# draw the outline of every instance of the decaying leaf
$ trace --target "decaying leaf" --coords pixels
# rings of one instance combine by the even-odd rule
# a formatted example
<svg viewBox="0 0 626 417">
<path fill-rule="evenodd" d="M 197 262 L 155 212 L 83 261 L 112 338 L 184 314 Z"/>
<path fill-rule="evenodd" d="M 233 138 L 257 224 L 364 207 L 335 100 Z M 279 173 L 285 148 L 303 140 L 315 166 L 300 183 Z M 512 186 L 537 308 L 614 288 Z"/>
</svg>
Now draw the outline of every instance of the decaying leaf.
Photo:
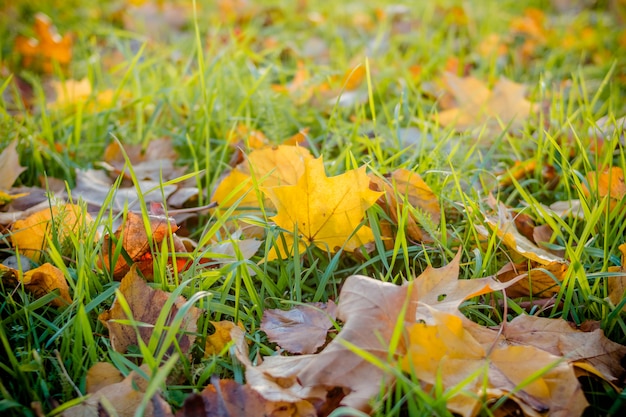
<svg viewBox="0 0 626 417">
<path fill-rule="evenodd" d="M 310 403 L 303 401 L 296 403 L 268 401 L 248 385 L 242 385 L 233 380 L 212 380 L 212 384 L 208 385 L 200 394 L 195 394 L 187 398 L 182 408 L 175 416 L 180 417 L 194 416 L 209 417 L 242 417 L 255 416 L 278 417 L 313 417 L 317 416 L 315 409 Z"/>
<path fill-rule="evenodd" d="M 452 125 L 461 131 L 480 127 L 486 124 L 489 131 L 500 131 L 507 128 L 513 131 L 521 129 L 532 112 L 532 105 L 525 97 L 525 87 L 504 78 L 500 79 L 491 91 L 482 81 L 472 77 L 461 78 L 451 73 L 445 73 L 444 77 L 449 93 L 455 98 L 455 107 L 439 112 L 436 116 L 438 123 L 444 126 Z"/>
<path fill-rule="evenodd" d="M 161 314 L 166 314 L 165 327 L 174 326 L 174 318 L 187 302 L 181 295 L 169 303 L 167 299 L 172 299 L 171 294 L 151 288 L 137 272 L 136 269 L 131 269 L 122 280 L 115 301 L 110 309 L 100 314 L 99 319 L 108 329 L 112 348 L 121 353 L 125 353 L 130 345 L 139 345 L 138 335 L 144 343 L 148 344 L 153 332 L 153 326 Z M 180 323 L 179 332 L 176 342 L 182 352 L 187 353 L 195 341 L 196 323 L 201 313 L 201 309 L 191 306 Z M 124 298 L 132 313 L 132 318 L 127 317 L 119 300 L 120 296 Z M 135 325 L 120 323 L 119 320 L 133 320 Z M 138 325 L 143 322 L 149 326 Z M 165 337 L 164 333 L 161 337 Z"/>
<path fill-rule="evenodd" d="M 416 320 L 430 323 L 431 317 L 430 310 L 435 309 L 460 316 L 462 315 L 458 308 L 464 300 L 506 288 L 524 277 L 518 277 L 506 283 L 498 282 L 492 277 L 468 279 L 459 279 L 460 250 L 453 260 L 443 268 L 436 268 L 428 267 L 414 282 L 415 288 L 419 295 L 419 303 Z"/>
<path fill-rule="evenodd" d="M 148 383 L 139 373 L 132 371 L 127 377 L 118 382 L 114 382 L 117 378 L 110 379 L 110 384 L 102 383 L 99 389 L 86 398 L 85 401 L 64 411 L 62 417 L 99 417 L 106 413 L 105 415 L 111 415 L 107 410 L 114 412 L 120 417 L 134 417 L 137 409 L 146 395 L 146 391 Z M 142 415 L 148 417 L 157 417 L 165 415 L 172 415 L 169 404 L 157 393 L 148 404 Z M 141 369 L 149 375 L 150 371 L 144 365 Z M 107 372 L 111 372 L 110 366 L 108 368 Z M 108 409 L 113 406 L 113 410 Z"/>
<path fill-rule="evenodd" d="M 452 395 L 447 402 L 447 407 L 452 411 L 464 416 L 474 416 L 479 411 L 480 397 L 473 393 L 482 393 L 484 388 L 495 388 L 518 398 L 538 413 L 548 412 L 552 416 L 580 415 L 584 409 L 588 405 L 574 372 L 573 367 L 559 357 L 531 346 L 494 346 L 496 333 L 490 344 L 481 343 L 465 328 L 470 325 L 479 326 L 469 321 L 452 314 L 432 309 L 433 324 L 417 323 L 409 327 L 409 338 L 408 353 L 402 360 L 403 369 L 414 373 L 430 387 L 440 383 L 444 390 L 462 388 L 461 392 Z"/>
<path fill-rule="evenodd" d="M 365 171 L 365 166 L 334 177 L 326 177 L 322 158 L 306 160 L 304 164 L 304 172 L 295 185 L 288 185 L 263 188 L 264 193 L 270 198 L 277 209 L 277 214 L 271 219 L 288 233 L 283 234 L 285 246 L 280 238 L 277 243 L 280 254 L 283 258 L 293 254 L 295 240 L 292 232 L 297 231 L 299 239 L 298 243 L 300 251 L 304 251 L 306 245 L 314 245 L 325 250 L 335 252 L 343 247 L 347 251 L 353 251 L 364 244 L 373 240 L 372 230 L 366 226 L 357 229 L 367 210 L 382 194 L 369 189 L 369 179 Z M 268 261 L 278 256 L 274 249 L 268 256 Z"/>
<path fill-rule="evenodd" d="M 565 263 L 564 259 L 540 247 L 519 232 L 511 215 L 506 207 L 502 202 L 497 202 L 497 216 L 485 215 L 485 221 L 497 236 L 501 238 L 503 243 L 517 253 L 525 258 L 543 265 L 548 265 L 554 263 Z M 488 236 L 489 234 L 483 226 L 479 225 L 475 225 L 476 230 L 483 236 Z"/>
<path fill-rule="evenodd" d="M 38 261 L 48 245 L 48 239 L 53 238 L 53 234 L 59 242 L 63 242 L 70 234 L 76 234 L 86 225 L 92 222 L 92 218 L 82 207 L 72 204 L 68 204 L 61 206 L 53 206 L 35 213 L 23 220 L 19 220 L 14 223 L 12 227 L 11 239 L 13 246 L 17 248 L 19 252 L 36 261 Z"/>
<path fill-rule="evenodd" d="M 29 38 L 22 36 L 16 37 L 15 42 L 16 51 L 22 55 L 22 63 L 26 68 L 39 69 L 46 73 L 51 74 L 54 70 L 54 64 L 56 63 L 62 66 L 66 66 L 71 62 L 73 41 L 70 34 L 60 36 L 51 21 L 49 17 L 42 13 L 35 14 L 34 31 L 37 38 Z"/>
<path fill-rule="evenodd" d="M 102 258 L 98 260 L 98 267 L 103 267 L 112 272 L 114 277 L 117 281 L 127 274 L 132 265 L 127 262 L 126 255 L 134 263 L 139 263 L 140 270 L 150 277 L 152 273 L 151 254 L 151 248 L 160 248 L 163 241 L 169 238 L 174 240 L 176 252 L 186 252 L 185 246 L 177 239 L 174 233 L 178 228 L 174 220 L 165 216 L 149 215 L 148 220 L 150 228 L 147 232 L 143 217 L 139 214 L 128 212 L 126 220 L 115 233 L 113 237 L 106 235 L 104 239 L 102 251 Z M 121 243 L 124 254 L 115 248 Z M 141 261 L 148 261 L 144 266 Z"/>
<path fill-rule="evenodd" d="M 621 267 L 610 267 L 608 271 L 615 272 L 621 272 L 622 276 L 612 276 L 607 278 L 608 282 L 608 300 L 615 306 L 621 302 L 626 295 L 626 244 L 623 244 L 618 247 L 622 253 Z M 622 309 L 622 311 L 626 311 L 626 304 Z"/>
<path fill-rule="evenodd" d="M 8 191 L 12 186 L 20 175 L 26 168 L 20 165 L 19 156 L 17 152 L 17 147 L 18 141 L 14 140 L 7 145 L 0 153 L 0 191 Z M 0 205 L 6 203 L 0 202 Z"/>
<path fill-rule="evenodd" d="M 375 191 L 380 191 L 385 192 L 383 196 L 379 198 L 377 202 L 396 223 L 398 222 L 398 213 L 402 212 L 404 204 L 409 204 L 410 207 L 421 210 L 431 218 L 432 222 L 436 224 L 440 222 L 441 210 L 437 197 L 418 174 L 405 169 L 397 169 L 383 179 L 370 174 L 370 187 Z M 419 221 L 410 211 L 406 221 L 406 230 L 409 238 L 417 243 L 431 238 L 419 225 Z"/>
<path fill-rule="evenodd" d="M 316 303 L 299 305 L 289 310 L 270 309 L 264 310 L 260 328 L 267 334 L 270 341 L 277 344 L 282 348 L 292 353 L 313 353 L 324 344 L 328 330 L 332 326 L 336 316 L 336 305 L 332 300 L 327 303 Z"/>
<path fill-rule="evenodd" d="M 141 145 L 125 145 L 124 150 L 132 167 L 132 171 L 139 180 L 146 180 L 158 182 L 172 180 L 182 175 L 186 169 L 185 167 L 175 167 L 173 163 L 179 159 L 178 153 L 174 149 L 172 139 L 162 138 L 151 140 L 145 148 Z M 125 166 L 126 160 L 118 141 L 114 141 L 109 144 L 105 150 L 104 156 L 104 160 L 109 166 L 115 177 L 121 174 L 126 178 L 130 178 L 129 168 Z"/>
<path fill-rule="evenodd" d="M 521 315 L 516 317 L 505 326 L 502 333 L 508 344 L 533 346 L 555 355 L 564 357 L 575 365 L 581 362 L 586 363 L 594 367 L 603 378 L 610 382 L 616 382 L 623 379 L 626 374 L 622 362 L 626 355 L 626 346 L 613 342 L 605 337 L 601 329 L 596 329 L 592 331 L 582 331 L 575 328 L 564 320 L 547 318 L 525 315 Z"/>
<path fill-rule="evenodd" d="M 23 273 L 19 271 L 0 264 L 0 275 L 4 283 L 10 286 L 15 286 L 23 284 L 25 289 L 31 293 L 38 299 L 58 289 L 60 295 L 49 303 L 57 307 L 64 307 L 72 304 L 72 299 L 69 293 L 69 287 L 64 274 L 61 270 L 49 263 L 46 263 L 36 268 L 30 269 Z"/>
<path fill-rule="evenodd" d="M 561 284 L 567 272 L 569 265 L 561 262 L 554 262 L 544 266 L 530 261 L 530 270 L 527 262 L 516 264 L 510 262 L 500 269 L 496 275 L 499 281 L 503 282 L 507 282 L 521 275 L 526 276 L 522 279 L 518 280 L 506 290 L 507 296 L 511 298 L 531 296 L 535 298 L 549 298 L 560 292 Z"/>
</svg>

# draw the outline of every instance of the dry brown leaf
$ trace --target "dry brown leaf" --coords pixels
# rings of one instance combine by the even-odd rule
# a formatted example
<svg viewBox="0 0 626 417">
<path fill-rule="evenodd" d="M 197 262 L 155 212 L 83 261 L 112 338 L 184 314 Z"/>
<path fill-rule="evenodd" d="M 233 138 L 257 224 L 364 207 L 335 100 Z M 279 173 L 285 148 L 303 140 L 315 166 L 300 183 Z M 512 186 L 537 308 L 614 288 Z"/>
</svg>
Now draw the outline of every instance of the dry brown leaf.
<svg viewBox="0 0 626 417">
<path fill-rule="evenodd" d="M 19 176 L 26 168 L 20 165 L 19 156 L 17 152 L 17 147 L 18 141 L 14 140 L 4 148 L 0 154 L 0 191 L 4 190 L 7 191 L 11 188 Z M 1 203 L 6 205 L 6 202 Z"/>
<path fill-rule="evenodd" d="M 419 295 L 419 304 L 416 317 L 418 321 L 431 322 L 430 310 L 435 309 L 460 316 L 462 315 L 458 308 L 464 300 L 477 296 L 506 288 L 522 278 L 522 276 L 505 283 L 498 282 L 492 277 L 468 279 L 458 279 L 461 252 L 459 251 L 453 260 L 443 268 L 433 268 L 429 266 L 414 282 L 415 289 Z"/>
<path fill-rule="evenodd" d="M 441 210 L 436 196 L 429 187 L 418 174 L 405 169 L 397 169 L 389 175 L 382 179 L 372 174 L 369 175 L 370 181 L 370 188 L 376 191 L 381 191 L 386 193 L 376 201 L 397 224 L 398 220 L 398 212 L 402 212 L 403 204 L 409 204 L 411 207 L 420 209 L 430 216 L 433 223 L 439 223 L 441 214 Z M 419 222 L 416 217 L 409 213 L 406 226 L 408 237 L 414 241 L 418 242 L 431 239 L 429 235 L 419 226 Z"/>
<path fill-rule="evenodd" d="M 504 78 L 499 79 L 491 92 L 482 81 L 472 77 L 461 78 L 451 73 L 445 73 L 444 77 L 449 93 L 455 98 L 455 107 L 439 112 L 436 116 L 438 123 L 444 126 L 452 125 L 461 130 L 466 130 L 474 128 L 479 128 L 486 124 L 488 131 L 497 132 L 505 128 L 514 131 L 521 129 L 531 113 L 532 109 L 531 103 L 525 99 L 525 87 Z"/>
<path fill-rule="evenodd" d="M 299 305 L 287 311 L 276 309 L 266 309 L 263 314 L 260 329 L 266 333 L 270 341 L 277 344 L 282 348 L 292 353 L 314 353 L 326 340 L 327 333 L 336 317 L 336 304 L 331 300 L 327 303 L 315 303 Z"/>
<path fill-rule="evenodd" d="M 103 205 L 105 201 L 111 200 L 111 208 L 116 211 L 121 211 L 127 209 L 133 209 L 140 204 L 137 187 L 133 186 L 129 187 L 120 187 L 115 189 L 112 200 L 110 194 L 114 183 L 104 171 L 91 169 L 89 170 L 76 170 L 76 186 L 72 191 L 73 196 L 82 198 L 85 202 L 96 207 L 99 210 Z M 137 184 L 142 194 L 144 203 L 162 203 L 164 199 L 168 200 L 177 191 L 178 187 L 172 184 L 165 185 L 161 182 L 157 181 L 140 180 Z"/>
<path fill-rule="evenodd" d="M 123 381 L 125 376 L 112 364 L 108 362 L 96 362 L 88 371 L 86 377 L 86 392 L 90 394 L 95 393 L 106 386 Z"/>
<path fill-rule="evenodd" d="M 72 299 L 69 293 L 69 287 L 64 274 L 60 269 L 48 263 L 46 263 L 36 268 L 28 270 L 24 268 L 27 272 L 23 273 L 19 271 L 0 264 L 0 275 L 4 283 L 9 286 L 14 287 L 23 284 L 25 289 L 31 293 L 38 299 L 58 289 L 60 295 L 49 303 L 57 307 L 65 307 L 72 303 Z"/>
<path fill-rule="evenodd" d="M 129 346 L 139 344 L 137 336 L 141 338 L 144 343 L 148 344 L 153 332 L 153 326 L 136 326 L 116 322 L 120 320 L 131 320 L 125 313 L 117 297 L 123 296 L 129 306 L 133 316 L 132 319 L 136 324 L 143 323 L 154 325 L 171 298 L 171 294 L 160 290 L 152 289 L 137 272 L 133 267 L 122 280 L 115 300 L 111 308 L 99 315 L 99 319 L 109 330 L 112 349 L 125 354 Z M 187 353 L 195 341 L 196 323 L 202 311 L 195 307 L 190 307 L 187 314 L 182 320 L 179 331 L 180 333 L 176 339 L 178 346 L 183 353 Z M 165 314 L 168 314 L 164 326 L 171 326 L 176 315 L 187 301 L 182 296 L 178 296 Z M 168 350 L 174 350 L 171 345 Z"/>
<path fill-rule="evenodd" d="M 298 380 L 298 374 L 316 355 L 284 356 L 277 356 L 264 357 L 262 362 L 254 367 L 249 357 L 249 352 L 244 331 L 238 327 L 233 327 L 231 334 L 232 339 L 235 343 L 235 353 L 237 358 L 246 368 L 245 376 L 247 384 L 269 401 L 296 403 L 303 400 L 320 401 L 326 399 L 327 391 L 324 387 L 317 386 L 311 387 L 303 387 Z"/>
<path fill-rule="evenodd" d="M 267 256 L 268 261 L 277 258 L 279 253 L 284 260 L 295 252 L 295 239 L 292 232 L 297 228 L 299 253 L 303 253 L 307 245 L 314 245 L 326 251 L 335 252 L 342 248 L 347 251 L 352 252 L 365 244 L 374 240 L 373 233 L 369 227 L 363 226 L 357 229 L 367 210 L 382 194 L 369 189 L 369 179 L 365 171 L 365 166 L 358 169 L 354 169 L 333 177 L 326 176 L 322 157 L 304 161 L 304 172 L 294 185 L 263 187 L 263 191 L 272 201 L 277 210 L 277 214 L 271 218 L 277 225 L 286 231 L 276 242 L 278 249 L 274 248 Z"/>
<path fill-rule="evenodd" d="M 42 13 L 35 14 L 34 31 L 37 38 L 29 38 L 22 36 L 17 36 L 15 40 L 15 48 L 18 53 L 22 55 L 22 63 L 24 67 L 39 70 L 49 74 L 54 72 L 54 64 L 57 63 L 63 67 L 68 65 L 71 61 L 73 40 L 70 34 L 66 34 L 61 37 L 52 23 L 49 17 Z"/>
<path fill-rule="evenodd" d="M 621 267 L 610 267 L 609 272 L 621 272 L 623 276 L 612 276 L 607 278 L 608 284 L 608 300 L 615 306 L 621 302 L 626 295 L 626 244 L 621 244 L 619 249 L 622 253 Z M 622 309 L 622 311 L 626 311 L 626 304 Z"/>
<path fill-rule="evenodd" d="M 496 275 L 497 279 L 502 282 L 507 282 L 524 274 L 525 278 L 518 280 L 506 290 L 507 296 L 511 298 L 524 297 L 530 296 L 536 298 L 549 298 L 560 292 L 561 284 L 570 266 L 564 263 L 554 262 L 547 265 L 542 265 L 531 262 L 531 270 L 527 262 L 514 264 L 510 262 L 498 271 Z"/>
<path fill-rule="evenodd" d="M 540 247 L 519 232 L 512 217 L 507 208 L 502 202 L 497 202 L 497 216 L 484 214 L 485 220 L 488 226 L 492 229 L 505 245 L 520 255 L 525 258 L 543 265 L 548 265 L 554 263 L 565 263 L 564 259 Z M 483 236 L 490 235 L 486 228 L 480 225 L 475 225 L 476 230 Z"/>
<path fill-rule="evenodd" d="M 601 373 L 608 382 L 616 382 L 622 379 L 626 373 L 621 361 L 626 357 L 626 346 L 613 342 L 606 338 L 601 329 L 585 332 L 574 328 L 564 320 L 558 319 L 551 319 L 526 315 L 520 315 L 504 326 L 503 335 L 508 344 L 534 346 L 554 355 L 566 357 L 568 361 L 588 363 Z"/>
<path fill-rule="evenodd" d="M 241 385 L 233 380 L 212 380 L 212 384 L 207 386 L 200 394 L 195 394 L 186 400 L 182 408 L 175 416 L 180 417 L 189 417 L 193 416 L 210 417 L 243 417 L 254 416 L 277 417 L 313 417 L 317 416 L 315 409 L 310 403 L 303 401 L 297 403 L 279 402 L 268 401 L 248 385 Z"/>
<path fill-rule="evenodd" d="M 117 281 L 127 274 L 131 267 L 122 252 L 114 261 L 113 257 L 116 252 L 116 245 L 121 242 L 124 251 L 133 263 L 139 263 L 140 270 L 147 276 L 152 276 L 152 263 L 151 247 L 160 248 L 163 241 L 168 238 L 175 239 L 176 237 L 174 233 L 178 228 L 174 220 L 165 216 L 149 215 L 150 234 L 148 234 L 142 216 L 129 211 L 126 220 L 118 229 L 113 236 L 105 235 L 102 250 L 102 258 L 98 260 L 98 266 L 112 272 L 114 277 Z M 177 252 L 186 252 L 185 246 L 180 242 L 175 240 Z"/>
<path fill-rule="evenodd" d="M 174 149 L 173 144 L 171 139 L 163 138 L 151 140 L 146 147 L 139 145 L 126 145 L 124 148 L 130 164 L 135 175 L 139 180 L 160 181 L 166 181 L 174 179 L 181 176 L 185 171 L 186 167 L 175 167 L 173 163 L 179 159 L 179 155 Z M 115 177 L 121 174 L 127 179 L 131 178 L 129 169 L 126 165 L 126 160 L 118 141 L 114 141 L 109 144 L 105 150 L 104 156 L 103 160 L 112 167 L 112 171 Z"/>
<path fill-rule="evenodd" d="M 107 408 L 110 404 L 119 417 L 134 417 L 136 411 L 146 394 L 147 381 L 136 372 L 132 371 L 128 376 L 119 382 L 114 383 L 102 386 L 99 390 L 93 393 L 83 402 L 64 411 L 62 417 L 98 417 L 102 415 L 101 411 L 104 411 L 108 416 Z M 143 415 L 145 417 L 159 417 L 164 415 L 172 415 L 169 404 L 157 393 L 148 404 Z M 143 371 L 151 374 L 146 367 L 142 366 Z M 103 406 L 106 402 L 107 406 Z"/>
<path fill-rule="evenodd" d="M 410 284 L 400 286 L 383 282 L 367 277 L 355 275 L 347 278 L 340 293 L 337 318 L 345 324 L 338 335 L 319 353 L 314 355 L 303 369 L 297 373 L 298 380 L 304 387 L 325 386 L 329 387 L 340 386 L 351 390 L 342 401 L 342 404 L 363 410 L 367 410 L 369 401 L 379 393 L 382 382 L 391 383 L 393 378 L 375 365 L 352 351 L 345 344 L 349 344 L 363 351 L 386 363 L 391 355 L 404 353 L 405 347 L 402 343 L 398 346 L 398 352 L 389 352 L 389 344 L 397 322 L 404 310 L 406 319 L 412 321 L 416 313 L 418 290 Z"/>
<path fill-rule="evenodd" d="M 83 210 L 80 206 L 72 204 L 67 204 L 63 206 L 53 206 L 35 213 L 23 220 L 19 220 L 14 223 L 12 227 L 11 239 L 13 246 L 17 248 L 19 252 L 36 261 L 38 261 L 48 245 L 48 239 L 52 238 L 52 233 L 56 233 L 57 238 L 61 243 L 72 234 L 76 234 L 84 226 L 92 222 L 91 216 Z"/>
</svg>

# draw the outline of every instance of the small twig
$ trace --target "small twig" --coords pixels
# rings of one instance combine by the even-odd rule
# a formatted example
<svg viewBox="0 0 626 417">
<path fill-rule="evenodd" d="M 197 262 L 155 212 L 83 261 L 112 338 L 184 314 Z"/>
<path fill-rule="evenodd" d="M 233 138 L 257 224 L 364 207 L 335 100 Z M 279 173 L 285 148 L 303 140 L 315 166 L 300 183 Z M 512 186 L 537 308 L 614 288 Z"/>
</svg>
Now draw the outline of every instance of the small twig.
<svg viewBox="0 0 626 417">
<path fill-rule="evenodd" d="M 79 397 L 83 395 L 71 378 L 66 370 L 59 352 L 56 348 L 54 352 L 59 365 L 62 372 L 65 376 L 71 385 L 75 390 Z"/>
</svg>

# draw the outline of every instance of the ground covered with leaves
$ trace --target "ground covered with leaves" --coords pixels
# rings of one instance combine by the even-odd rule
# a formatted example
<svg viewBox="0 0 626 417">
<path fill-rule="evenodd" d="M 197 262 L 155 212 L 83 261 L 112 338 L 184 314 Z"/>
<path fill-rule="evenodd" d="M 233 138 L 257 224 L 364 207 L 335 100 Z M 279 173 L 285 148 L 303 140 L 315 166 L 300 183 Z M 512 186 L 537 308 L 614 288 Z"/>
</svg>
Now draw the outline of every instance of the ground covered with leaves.
<svg viewBox="0 0 626 417">
<path fill-rule="evenodd" d="M 626 112 L 626 7 L 623 1 L 328 2 L 219 0 L 16 1 L 0 5 L 0 412 L 4 415 L 61 416 L 533 416 L 622 415 L 626 410 L 626 208 L 624 116 Z"/>
</svg>

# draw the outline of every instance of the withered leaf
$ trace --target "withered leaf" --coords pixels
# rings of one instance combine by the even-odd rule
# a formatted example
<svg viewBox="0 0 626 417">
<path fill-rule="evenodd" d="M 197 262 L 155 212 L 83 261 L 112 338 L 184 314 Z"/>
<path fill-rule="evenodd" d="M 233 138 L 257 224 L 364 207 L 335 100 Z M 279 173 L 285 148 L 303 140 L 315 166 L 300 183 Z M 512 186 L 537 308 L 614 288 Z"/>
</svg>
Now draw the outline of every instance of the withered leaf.
<svg viewBox="0 0 626 417">
<path fill-rule="evenodd" d="M 525 278 L 518 280 L 506 290 L 507 296 L 511 298 L 531 296 L 537 298 L 549 298 L 560 292 L 561 284 L 569 267 L 566 263 L 554 262 L 547 265 L 542 265 L 532 262 L 530 271 L 527 262 L 517 264 L 509 263 L 499 270 L 496 275 L 497 279 L 502 282 L 507 282 L 524 274 Z"/>
<path fill-rule="evenodd" d="M 55 290 L 59 290 L 59 296 L 49 303 L 57 307 L 65 307 L 72 303 L 72 299 L 69 293 L 69 287 L 63 271 L 49 263 L 46 263 L 36 268 L 29 270 L 23 274 L 19 271 L 12 269 L 0 264 L 0 275 L 6 284 L 12 286 L 16 286 L 22 283 L 25 289 L 31 293 L 37 298 L 40 298 Z"/>
<path fill-rule="evenodd" d="M 17 149 L 18 140 L 13 140 L 0 153 L 0 191 L 4 190 L 8 191 L 20 175 L 26 168 L 20 165 L 19 156 L 16 149 Z"/>
<path fill-rule="evenodd" d="M 112 405 L 119 417 L 133 417 L 137 409 L 146 395 L 147 382 L 139 373 L 132 371 L 128 376 L 119 382 L 108 384 L 103 384 L 97 391 L 92 393 L 85 401 L 68 409 L 63 412 L 62 416 L 67 417 L 101 417 L 100 410 L 107 410 L 102 406 L 103 398 L 106 399 L 107 406 Z M 157 417 L 165 415 L 172 415 L 169 404 L 157 393 L 148 404 L 143 415 L 146 417 Z M 142 364 L 142 368 L 149 376 L 150 370 Z"/>
<path fill-rule="evenodd" d="M 172 295 L 161 290 L 152 289 L 137 272 L 133 267 L 122 280 L 115 300 L 110 310 L 106 311 L 99 315 L 99 320 L 108 328 L 113 349 L 124 354 L 130 345 L 139 345 L 137 334 L 144 343 L 148 344 L 153 332 L 153 326 L 135 326 L 118 322 L 118 320 L 132 320 L 138 324 L 142 323 L 154 326 L 161 314 L 166 314 L 165 327 L 171 326 L 179 310 L 183 307 L 187 300 L 180 295 L 176 298 L 167 311 L 163 311 Z M 195 341 L 196 323 L 202 311 L 195 307 L 190 307 L 187 314 L 182 320 L 178 330 L 179 334 L 176 341 L 182 352 L 187 353 Z M 132 313 L 133 318 L 127 317 L 118 299 L 120 296 L 124 297 Z"/>
<path fill-rule="evenodd" d="M 260 329 L 266 332 L 270 341 L 277 344 L 282 348 L 293 353 L 313 353 L 324 344 L 328 330 L 332 326 L 336 316 L 336 304 L 331 300 L 327 303 L 315 303 L 299 305 L 287 311 L 276 309 L 268 309 L 264 311 Z"/>
<path fill-rule="evenodd" d="M 612 272 L 621 272 L 622 276 L 614 276 L 607 278 L 608 282 L 608 298 L 613 305 L 618 305 L 626 295 L 626 244 L 623 244 L 618 247 L 622 253 L 621 267 L 611 267 L 608 269 Z M 622 309 L 622 311 L 626 311 L 626 304 Z"/>
<path fill-rule="evenodd" d="M 158 248 L 165 239 L 170 238 L 174 239 L 174 233 L 178 228 L 174 220 L 165 216 L 157 216 L 153 215 L 149 216 L 150 229 L 150 236 L 148 233 L 141 215 L 132 212 L 128 212 L 126 220 L 115 233 L 113 237 L 106 235 L 104 239 L 102 251 L 102 257 L 98 262 L 98 266 L 113 272 L 113 277 L 118 280 L 129 272 L 131 265 L 130 266 L 122 253 L 115 260 L 113 257 L 116 253 L 116 247 L 120 242 L 124 251 L 133 263 L 140 261 L 144 255 L 150 254 L 151 246 Z M 142 272 L 150 272 L 150 261 L 147 268 L 142 268 Z M 184 244 L 179 248 L 184 251 Z"/>
<path fill-rule="evenodd" d="M 200 394 L 187 399 L 183 407 L 175 416 L 180 417 L 200 416 L 205 417 L 241 417 L 256 416 L 279 417 L 313 417 L 317 415 L 313 406 L 304 400 L 297 403 L 279 402 L 273 402 L 265 399 L 248 385 L 242 385 L 233 380 L 212 380 L 212 384 L 207 386 Z"/>
</svg>

